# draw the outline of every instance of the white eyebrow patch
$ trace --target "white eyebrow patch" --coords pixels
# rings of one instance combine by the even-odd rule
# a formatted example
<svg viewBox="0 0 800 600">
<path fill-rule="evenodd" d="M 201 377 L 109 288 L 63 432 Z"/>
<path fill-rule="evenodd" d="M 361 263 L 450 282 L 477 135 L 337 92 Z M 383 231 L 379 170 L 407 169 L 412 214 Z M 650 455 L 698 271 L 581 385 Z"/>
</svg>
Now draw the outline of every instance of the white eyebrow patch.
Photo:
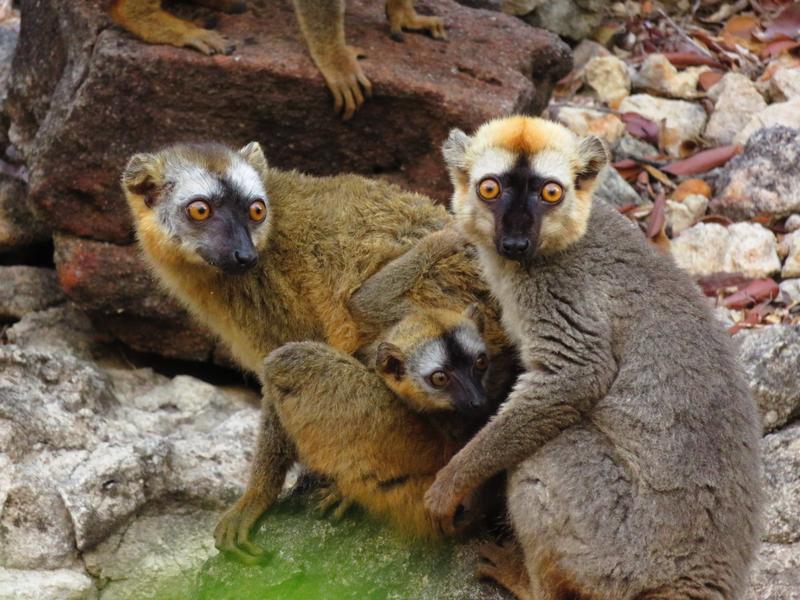
<svg viewBox="0 0 800 600">
<path fill-rule="evenodd" d="M 507 150 L 500 148 L 488 148 L 477 157 L 474 162 L 470 172 L 473 177 L 473 182 L 475 183 L 487 175 L 493 174 L 498 175 L 506 172 L 512 169 L 518 157 L 513 153 Z"/>
<path fill-rule="evenodd" d="M 571 186 L 574 175 L 571 168 L 573 163 L 564 155 L 560 152 L 552 150 L 544 150 L 534 155 L 531 164 L 531 170 L 541 177 L 556 179 L 565 187 Z"/>
<path fill-rule="evenodd" d="M 226 177 L 235 188 L 243 195 L 249 197 L 259 197 L 263 198 L 266 196 L 264 187 L 261 178 L 253 167 L 244 161 L 235 161 L 225 172 Z"/>
<path fill-rule="evenodd" d="M 184 165 L 175 169 L 170 169 L 167 173 L 167 178 L 174 183 L 175 187 L 173 195 L 179 202 L 183 202 L 193 197 L 199 196 L 208 197 L 221 194 L 223 190 L 219 181 L 206 170 L 198 166 L 192 165 L 188 166 Z"/>
<path fill-rule="evenodd" d="M 462 326 L 455 330 L 454 335 L 455 339 L 464 352 L 469 356 L 474 358 L 486 351 L 484 342 L 478 333 L 466 327 Z"/>
<path fill-rule="evenodd" d="M 445 346 L 441 340 L 434 340 L 423 345 L 421 349 L 415 352 L 413 363 L 411 366 L 413 371 L 422 376 L 425 377 L 437 370 L 441 369 L 447 359 L 447 354 Z"/>
</svg>

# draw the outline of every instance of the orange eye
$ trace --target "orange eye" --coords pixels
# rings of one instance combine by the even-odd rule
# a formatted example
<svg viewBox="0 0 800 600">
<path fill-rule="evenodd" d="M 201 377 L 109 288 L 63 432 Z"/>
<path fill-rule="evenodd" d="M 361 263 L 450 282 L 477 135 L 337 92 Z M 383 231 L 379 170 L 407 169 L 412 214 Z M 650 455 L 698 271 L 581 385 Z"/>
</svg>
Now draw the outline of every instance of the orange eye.
<svg viewBox="0 0 800 600">
<path fill-rule="evenodd" d="M 552 204 L 559 202 L 563 198 L 564 192 L 562 186 L 554 182 L 548 182 L 543 187 L 541 191 L 541 198 L 546 202 Z"/>
<path fill-rule="evenodd" d="M 501 189 L 500 183 L 495 178 L 487 177 L 478 183 L 478 193 L 481 198 L 486 201 L 490 201 L 495 199 L 500 195 Z"/>
<path fill-rule="evenodd" d="M 250 219 L 256 222 L 261 222 L 265 219 L 266 215 L 266 205 L 264 201 L 260 200 L 256 200 L 250 205 L 249 210 L 249 215 Z"/>
<path fill-rule="evenodd" d="M 197 221 L 204 221 L 211 216 L 211 207 L 206 201 L 198 199 L 191 202 L 186 209 L 187 213 L 192 220 Z"/>
<path fill-rule="evenodd" d="M 435 387 L 438 388 L 443 388 L 448 384 L 449 380 L 449 376 L 443 371 L 436 371 L 429 376 L 430 383 Z"/>
</svg>

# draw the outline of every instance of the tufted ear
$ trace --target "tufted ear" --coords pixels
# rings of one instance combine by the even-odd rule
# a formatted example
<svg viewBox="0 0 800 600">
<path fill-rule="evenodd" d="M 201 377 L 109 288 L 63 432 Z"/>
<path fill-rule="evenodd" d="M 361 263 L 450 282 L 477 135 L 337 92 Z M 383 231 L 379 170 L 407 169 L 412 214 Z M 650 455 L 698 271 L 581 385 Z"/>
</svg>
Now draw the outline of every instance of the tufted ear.
<svg viewBox="0 0 800 600">
<path fill-rule="evenodd" d="M 474 322 L 480 334 L 484 334 L 485 320 L 483 311 L 478 303 L 472 303 L 463 311 L 462 316 Z"/>
<path fill-rule="evenodd" d="M 405 364 L 406 358 L 402 350 L 393 344 L 387 342 L 383 342 L 378 345 L 376 356 L 376 367 L 380 374 L 393 376 L 398 381 L 402 379 L 405 374 Z"/>
<path fill-rule="evenodd" d="M 463 172 L 467 167 L 465 159 L 467 150 L 471 141 L 470 137 L 460 129 L 454 128 L 450 132 L 442 147 L 445 162 L 451 171 Z"/>
<path fill-rule="evenodd" d="M 141 153 L 133 156 L 128 162 L 122 174 L 122 186 L 128 196 L 141 196 L 148 207 L 152 207 L 157 202 L 159 187 L 159 176 L 162 170 L 162 160 L 155 154 Z"/>
<path fill-rule="evenodd" d="M 265 178 L 268 166 L 267 160 L 263 152 L 262 148 L 258 142 L 252 141 L 239 150 L 240 155 L 257 171 L 262 178 Z"/>
<path fill-rule="evenodd" d="M 592 186 L 601 170 L 605 167 L 609 160 L 609 154 L 605 144 L 599 137 L 593 135 L 584 138 L 580 141 L 578 151 L 582 166 L 580 170 L 576 175 L 576 187 L 579 189 L 585 189 Z"/>
</svg>

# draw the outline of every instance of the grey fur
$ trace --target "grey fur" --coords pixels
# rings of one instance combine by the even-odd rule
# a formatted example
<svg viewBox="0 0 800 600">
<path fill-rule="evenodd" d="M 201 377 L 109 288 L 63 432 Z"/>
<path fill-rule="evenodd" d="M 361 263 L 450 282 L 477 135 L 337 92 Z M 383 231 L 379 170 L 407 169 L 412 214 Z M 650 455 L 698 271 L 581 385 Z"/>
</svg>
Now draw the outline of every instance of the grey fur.
<svg viewBox="0 0 800 600">
<path fill-rule="evenodd" d="M 726 332 L 718 325 L 691 280 L 611 207 L 594 203 L 585 236 L 563 251 L 549 256 L 536 256 L 526 265 L 503 259 L 488 247 L 479 248 L 485 274 L 500 300 L 509 333 L 517 340 L 525 371 L 498 415 L 450 463 L 457 488 L 465 488 L 509 467 L 508 500 L 511 522 L 524 551 L 534 599 L 573 597 L 610 600 L 695 599 L 739 599 L 759 541 L 761 503 L 758 417 Z M 538 579 L 546 563 L 557 570 L 579 594 L 573 596 L 557 595 L 552 584 Z"/>
</svg>

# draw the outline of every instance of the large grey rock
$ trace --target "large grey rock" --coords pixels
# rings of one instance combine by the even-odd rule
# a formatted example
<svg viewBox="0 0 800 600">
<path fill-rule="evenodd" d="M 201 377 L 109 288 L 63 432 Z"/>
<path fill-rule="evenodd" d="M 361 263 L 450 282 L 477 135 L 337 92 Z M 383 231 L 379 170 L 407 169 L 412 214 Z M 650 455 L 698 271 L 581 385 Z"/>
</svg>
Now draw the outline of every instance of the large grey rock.
<svg viewBox="0 0 800 600">
<path fill-rule="evenodd" d="M 503 10 L 512 14 L 520 15 L 525 20 L 534 26 L 543 28 L 575 41 L 579 41 L 589 36 L 600 23 L 603 17 L 604 11 L 608 3 L 602 0 L 506 0 L 503 6 Z"/>
<path fill-rule="evenodd" d="M 635 94 L 624 99 L 619 106 L 620 112 L 633 112 L 641 115 L 656 123 L 661 123 L 660 139 L 669 154 L 676 157 L 680 155 L 682 145 L 686 142 L 695 142 L 701 135 L 706 123 L 707 117 L 703 108 L 698 104 L 681 100 L 675 100 L 660 98 L 645 94 Z"/>
<path fill-rule="evenodd" d="M 780 126 L 792 128 L 800 128 L 800 97 L 794 97 L 786 101 L 772 104 L 753 115 L 747 123 L 737 134 L 734 141 L 740 144 L 744 144 L 748 142 L 752 136 L 761 130 Z"/>
<path fill-rule="evenodd" d="M 30 349 L 35 348 L 55 350 L 71 353 L 84 358 L 89 358 L 97 344 L 97 335 L 92 327 L 88 317 L 71 303 L 67 303 L 45 310 L 26 314 L 17 322 L 6 330 L 5 335 L 9 342 L 18 346 Z"/>
<path fill-rule="evenodd" d="M 16 320 L 29 313 L 47 308 L 64 301 L 65 297 L 60 287 L 54 270 L 40 267 L 20 266 L 0 266 L 0 320 Z"/>
<path fill-rule="evenodd" d="M 797 600 L 800 596 L 800 543 L 790 544 L 781 544 L 765 543 L 761 547 L 751 575 L 752 590 L 745 600 Z"/>
<path fill-rule="evenodd" d="M 80 571 L 63 569 L 47 571 L 41 570 L 16 570 L 0 568 L 0 600 L 97 600 L 97 590 L 93 581 L 90 577 Z"/>
<path fill-rule="evenodd" d="M 750 387 L 759 406 L 765 431 L 769 432 L 786 424 L 800 409 L 800 387 L 798 383 L 798 367 L 800 367 L 800 326 L 773 325 L 768 327 L 742 330 L 733 338 L 740 344 L 740 357 L 747 374 Z"/>
<path fill-rule="evenodd" d="M 718 145 L 725 145 L 733 143 L 734 139 L 754 115 L 765 109 L 767 104 L 750 79 L 742 74 L 732 72 L 725 75 L 721 81 L 712 89 L 718 93 L 715 107 L 706 127 L 705 136 Z"/>
<path fill-rule="evenodd" d="M 766 435 L 763 440 L 762 447 L 764 466 L 765 493 L 767 501 L 765 515 L 767 527 L 764 538 L 766 542 L 785 544 L 795 544 L 800 542 L 800 422 L 785 429 Z"/>
<path fill-rule="evenodd" d="M 642 198 L 630 184 L 618 173 L 616 169 L 609 165 L 602 170 L 594 195 L 594 199 L 600 199 L 614 206 L 620 207 L 632 204 L 641 204 Z"/>
<path fill-rule="evenodd" d="M 786 127 L 775 127 L 761 130 L 751 137 L 741 154 L 732 159 L 721 171 L 715 187 L 718 191 L 710 206 L 711 212 L 721 214 L 735 220 L 746 220 L 765 213 L 780 217 L 800 212 L 800 169 L 796 168 L 800 160 L 800 130 Z"/>
<path fill-rule="evenodd" d="M 0 174 L 0 253 L 23 249 L 30 246 L 42 243 L 50 236 L 47 226 L 34 215 L 26 197 L 26 186 L 20 181 Z"/>
</svg>

